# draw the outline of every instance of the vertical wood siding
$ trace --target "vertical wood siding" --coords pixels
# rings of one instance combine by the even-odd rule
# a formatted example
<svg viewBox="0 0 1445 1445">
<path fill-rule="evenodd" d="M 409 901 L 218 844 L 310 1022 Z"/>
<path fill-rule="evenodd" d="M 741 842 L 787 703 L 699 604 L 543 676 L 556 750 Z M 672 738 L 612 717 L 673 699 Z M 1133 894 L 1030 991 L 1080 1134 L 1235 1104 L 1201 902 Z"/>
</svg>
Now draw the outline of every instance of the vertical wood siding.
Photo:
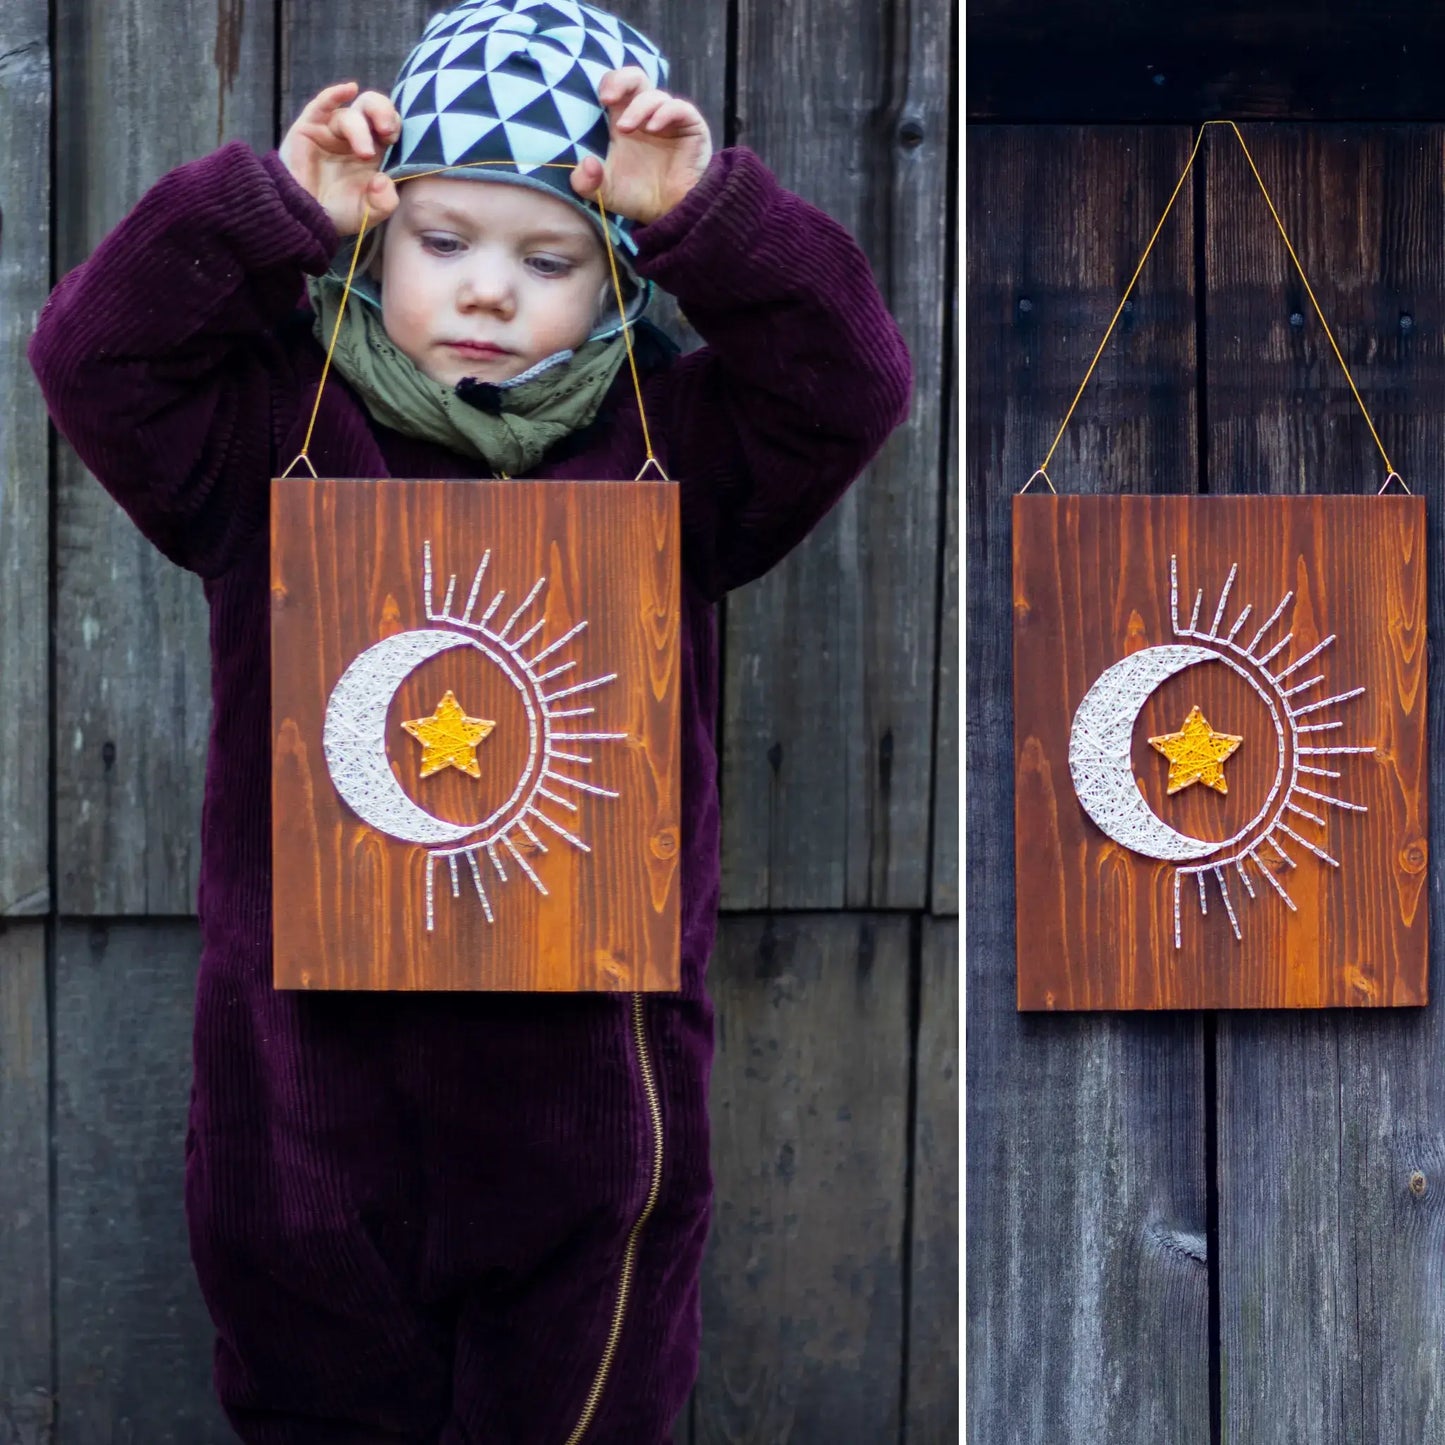
<svg viewBox="0 0 1445 1445">
<path fill-rule="evenodd" d="M 55 493 L 55 812 L 59 910 L 72 915 L 183 915 L 193 912 L 199 865 L 199 825 L 209 710 L 207 612 L 199 580 L 171 565 L 149 546 L 63 443 L 57 443 Z M 57 95 L 54 187 L 57 277 L 84 259 L 153 181 L 170 168 L 233 137 L 268 145 L 272 128 L 272 26 L 258 6 L 203 6 L 183 0 L 52 0 Z"/>
<path fill-rule="evenodd" d="M 917 375 L 913 414 L 804 548 L 728 603 L 723 741 L 724 904 L 737 908 L 923 907 L 927 896 L 939 510 L 948 165 L 948 10 L 940 0 L 893 8 L 862 0 L 842 6 L 806 0 L 784 7 L 761 0 L 739 0 L 737 139 L 761 152 L 786 184 L 839 219 L 859 238 L 910 345 Z"/>
<path fill-rule="evenodd" d="M 1210 1441 L 1202 1025 L 1197 1016 L 1021 1015 L 1015 1011 L 1011 674 L 1011 499 L 1043 458 L 1153 224 L 1189 154 L 1186 128 L 972 129 L 967 160 L 968 404 L 966 505 L 968 729 L 967 993 L 968 1421 L 973 1445 L 1162 1441 L 1201 1445 Z M 1078 492 L 1191 490 L 1195 476 L 1192 198 L 1187 187 L 1139 285 L 1133 308 L 1104 358 L 1051 467 L 1057 486 Z"/>
<path fill-rule="evenodd" d="M 1219 1253 L 1222 1403 L 1225 1438 L 1280 1445 L 1303 1438 L 1329 1445 L 1445 1438 L 1445 1132 L 1445 1019 L 1437 999 L 1428 1009 L 1371 1017 L 1340 1011 L 1294 1017 L 1223 1013 L 1218 1025 Z M 1436 126 L 1285 125 L 1249 128 L 1245 136 L 1392 461 L 1415 491 L 1427 494 L 1428 626 L 1437 640 L 1445 623 L 1439 491 L 1445 454 L 1445 259 L 1437 240 L 1445 221 L 1440 176 L 1445 130 Z M 1216 130 L 1206 158 L 1207 481 L 1210 492 L 1375 491 L 1384 465 L 1237 145 Z M 1438 807 L 1441 753 L 1437 729 L 1431 804 Z M 1438 719 L 1440 680 L 1431 678 L 1429 704 Z M 1435 920 L 1439 920 L 1439 864 L 1435 864 Z"/>
<path fill-rule="evenodd" d="M 0 9 L 0 182 L 0 456 L 0 718 L 0 820 L 0 918 L 44 914 L 50 905 L 47 785 L 52 731 L 39 723 L 48 713 L 49 496 L 47 430 L 39 389 L 25 359 L 25 346 L 48 290 L 50 259 L 50 71 L 45 0 L 19 0 Z"/>
<path fill-rule="evenodd" d="M 1012 867 L 1008 849 L 979 843 L 969 858 L 969 1437 L 976 1442 L 1220 1441 L 1235 1445 L 1398 1445 L 1445 1437 L 1445 1096 L 1441 1010 L 1021 1018 L 1013 1010 Z M 1061 491 L 1373 492 L 1384 467 L 1235 140 L 1214 130 L 1051 469 Z M 969 484 L 966 498 L 969 835 L 994 840 L 1010 805 L 1008 504 L 1047 448 L 1186 156 L 1186 128 L 972 127 L 969 137 Z M 1246 137 L 1394 463 L 1428 503 L 1429 627 L 1445 626 L 1440 482 L 1445 441 L 1445 266 L 1439 246 L 1445 130 L 1435 124 L 1289 124 L 1246 127 Z"/>
<path fill-rule="evenodd" d="M 949 74 L 954 18 L 948 0 L 801 7 L 624 0 L 614 8 L 657 40 L 674 61 L 670 89 L 699 103 L 720 145 L 741 141 L 858 235 L 913 349 L 918 378 L 914 415 L 836 514 L 777 575 L 725 604 L 725 690 L 721 721 L 727 885 L 714 979 L 720 1029 L 713 1107 L 718 1210 L 705 1267 L 705 1365 L 678 1442 L 950 1442 L 956 1438 L 956 922 L 957 905 L 956 784 L 957 515 L 951 308 Z M 153 553 L 45 421 L 23 349 L 50 284 L 84 257 L 162 172 L 231 138 L 273 146 L 308 96 L 338 78 L 385 90 L 438 0 L 355 5 L 294 0 L 7 0 L 0 17 L 0 473 L 0 1223 L 0 1445 L 90 1445 L 117 1440 L 206 1445 L 232 1439 L 209 1390 L 211 1326 L 189 1265 L 181 1186 L 198 938 L 193 920 L 209 698 L 207 615 L 200 584 Z M 686 348 L 699 340 L 666 300 L 658 313 Z"/>
</svg>

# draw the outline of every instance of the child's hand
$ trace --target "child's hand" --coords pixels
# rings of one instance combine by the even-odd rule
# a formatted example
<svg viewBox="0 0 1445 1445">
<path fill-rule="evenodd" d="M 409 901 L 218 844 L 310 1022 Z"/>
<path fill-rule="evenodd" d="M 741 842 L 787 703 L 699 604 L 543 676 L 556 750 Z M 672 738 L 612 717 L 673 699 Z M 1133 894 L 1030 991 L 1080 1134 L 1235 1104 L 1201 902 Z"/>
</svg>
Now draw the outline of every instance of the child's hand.
<svg viewBox="0 0 1445 1445">
<path fill-rule="evenodd" d="M 356 81 L 330 86 L 309 101 L 283 141 L 278 154 L 295 180 L 325 208 L 340 236 L 356 235 L 362 223 L 363 203 L 369 206 L 368 227 L 376 224 L 391 214 L 399 202 L 393 181 L 377 171 L 384 148 L 400 135 L 401 119 L 388 97 L 372 90 L 358 95 Z"/>
<path fill-rule="evenodd" d="M 607 72 L 599 86 L 599 97 L 608 115 L 611 136 L 606 166 L 592 157 L 585 158 L 571 173 L 572 188 L 583 200 L 592 201 L 600 188 L 604 209 L 647 225 L 677 205 L 703 174 L 713 153 L 710 131 L 700 112 L 689 102 L 652 87 L 640 66 Z"/>
</svg>

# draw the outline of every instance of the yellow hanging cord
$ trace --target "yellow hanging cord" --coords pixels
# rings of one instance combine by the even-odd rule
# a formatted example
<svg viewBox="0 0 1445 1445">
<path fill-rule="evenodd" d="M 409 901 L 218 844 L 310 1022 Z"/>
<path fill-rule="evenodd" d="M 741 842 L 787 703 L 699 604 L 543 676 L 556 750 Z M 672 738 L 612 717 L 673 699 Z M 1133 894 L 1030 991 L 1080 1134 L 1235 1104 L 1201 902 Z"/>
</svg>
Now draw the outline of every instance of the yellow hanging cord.
<svg viewBox="0 0 1445 1445">
<path fill-rule="evenodd" d="M 599 189 L 595 202 L 603 221 L 602 229 L 638 407 L 647 459 L 634 480 L 640 480 L 650 464 L 664 481 L 670 480 L 653 452 L 631 337 L 615 254 Z M 281 475 L 287 477 L 298 463 L 304 462 L 313 477 L 318 476 L 309 458 L 309 448 L 346 305 L 370 215 L 369 202 L 363 201 L 362 217 L 336 318 L 301 451 Z M 511 165 L 511 161 L 485 160 L 445 166 L 395 179 L 393 185 L 474 166 Z M 565 161 L 539 164 L 571 170 L 576 168 Z"/>
<path fill-rule="evenodd" d="M 1387 469 L 1381 493 L 1395 480 L 1408 494 L 1410 489 L 1392 465 L 1376 429 L 1275 206 L 1237 124 L 1232 120 L 1212 120 L 1202 123 L 1183 171 L 1145 248 L 1074 397 L 1043 461 L 1020 490 L 1022 495 L 1040 476 L 1055 491 L 1047 468 L 1158 237 L 1192 168 L 1207 129 L 1218 124 L 1228 126 L 1238 140 L 1286 247 Z"/>
</svg>

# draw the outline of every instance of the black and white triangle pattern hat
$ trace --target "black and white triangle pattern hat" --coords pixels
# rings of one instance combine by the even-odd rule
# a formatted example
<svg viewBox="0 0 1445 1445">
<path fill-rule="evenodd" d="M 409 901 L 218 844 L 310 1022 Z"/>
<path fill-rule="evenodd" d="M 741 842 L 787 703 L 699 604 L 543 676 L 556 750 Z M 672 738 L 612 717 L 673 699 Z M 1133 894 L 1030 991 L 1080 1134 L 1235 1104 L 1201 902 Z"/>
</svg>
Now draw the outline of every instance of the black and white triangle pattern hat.
<svg viewBox="0 0 1445 1445">
<path fill-rule="evenodd" d="M 580 200 L 570 186 L 570 168 L 589 155 L 605 161 L 611 132 L 596 90 L 607 71 L 636 65 L 656 87 L 665 84 L 669 67 L 657 47 L 631 25 L 581 0 L 466 0 L 432 19 L 400 71 L 391 97 L 402 119 L 402 132 L 381 166 L 393 178 L 482 160 L 501 163 L 456 172 L 457 176 L 506 181 L 543 188 L 571 202 L 598 222 L 597 209 Z M 630 256 L 636 249 L 627 218 L 611 217 L 613 238 Z"/>
</svg>

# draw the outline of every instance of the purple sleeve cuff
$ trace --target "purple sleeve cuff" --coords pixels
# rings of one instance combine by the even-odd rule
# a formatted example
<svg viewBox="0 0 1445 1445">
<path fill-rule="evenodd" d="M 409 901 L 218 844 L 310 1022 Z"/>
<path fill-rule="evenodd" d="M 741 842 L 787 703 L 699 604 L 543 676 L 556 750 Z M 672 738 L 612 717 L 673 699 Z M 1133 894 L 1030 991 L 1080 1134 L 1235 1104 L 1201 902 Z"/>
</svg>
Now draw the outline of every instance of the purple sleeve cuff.
<svg viewBox="0 0 1445 1445">
<path fill-rule="evenodd" d="M 302 261 L 303 269 L 312 274 L 321 274 L 326 270 L 340 245 L 341 240 L 326 210 L 295 180 L 275 149 L 261 157 L 262 166 L 274 181 L 279 199 L 291 217 L 301 226 L 310 232 L 319 250 Z M 324 253 L 325 260 L 315 266 L 316 254 Z"/>
<path fill-rule="evenodd" d="M 740 253 L 745 254 L 761 232 L 774 198 L 786 193 L 758 155 L 746 146 L 736 146 L 717 151 L 699 181 L 671 211 L 633 233 L 638 246 L 637 270 L 675 296 L 687 310 L 687 292 L 706 282 L 719 298 L 731 292 Z"/>
</svg>

